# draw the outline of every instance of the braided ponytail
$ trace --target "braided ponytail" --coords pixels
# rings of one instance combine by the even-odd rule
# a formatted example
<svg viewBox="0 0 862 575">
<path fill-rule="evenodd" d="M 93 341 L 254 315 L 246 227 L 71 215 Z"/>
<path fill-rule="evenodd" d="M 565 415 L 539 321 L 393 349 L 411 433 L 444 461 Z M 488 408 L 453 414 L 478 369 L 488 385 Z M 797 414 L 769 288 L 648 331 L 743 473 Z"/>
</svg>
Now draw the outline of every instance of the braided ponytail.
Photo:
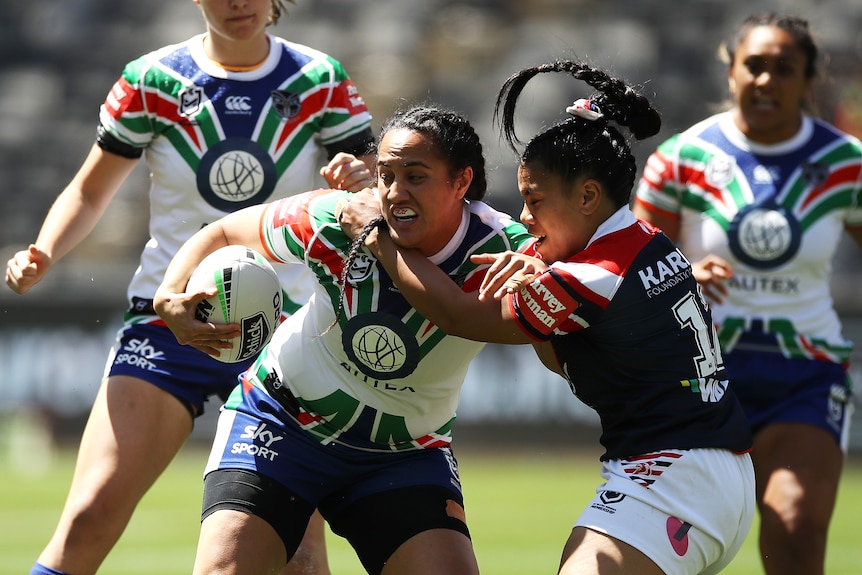
<svg viewBox="0 0 862 575">
<path fill-rule="evenodd" d="M 344 264 L 340 281 L 340 288 L 338 305 L 335 311 L 335 317 L 333 321 L 319 336 L 327 334 L 339 321 L 344 312 L 344 303 L 345 295 L 348 283 L 348 276 L 368 236 L 377 228 L 384 230 L 388 226 L 382 214 L 368 222 L 360 234 L 351 243 L 347 258 Z"/>
<path fill-rule="evenodd" d="M 637 140 L 657 134 L 661 125 L 660 116 L 647 99 L 621 80 L 581 61 L 559 60 L 522 70 L 509 77 L 499 91 L 495 107 L 494 120 L 500 123 L 501 133 L 513 151 L 518 155 L 518 145 L 522 144 L 515 132 L 515 110 L 519 96 L 530 79 L 542 73 L 566 73 L 596 89 L 595 93 L 588 98 L 592 112 L 583 113 L 583 106 L 575 106 L 571 116 L 536 134 L 526 145 L 519 158 L 522 165 L 531 162 L 540 162 L 544 168 L 568 182 L 584 175 L 600 181 L 618 207 L 628 204 L 638 168 L 629 143 L 614 124 L 626 127 Z"/>
</svg>

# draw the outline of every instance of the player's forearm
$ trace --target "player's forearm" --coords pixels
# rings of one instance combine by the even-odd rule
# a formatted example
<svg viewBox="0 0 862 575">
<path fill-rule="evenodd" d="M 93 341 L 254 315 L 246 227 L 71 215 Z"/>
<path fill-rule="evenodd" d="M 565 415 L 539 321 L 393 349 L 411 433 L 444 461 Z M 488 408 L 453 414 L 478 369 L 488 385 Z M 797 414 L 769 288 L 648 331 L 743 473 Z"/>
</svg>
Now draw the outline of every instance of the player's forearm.
<svg viewBox="0 0 862 575">
<path fill-rule="evenodd" d="M 467 295 L 443 271 L 424 256 L 411 250 L 398 249 L 387 232 L 374 232 L 365 243 L 381 262 L 404 296 L 420 313 L 448 333 L 459 336 L 457 319 L 465 317 L 459 314 L 459 304 Z"/>
<path fill-rule="evenodd" d="M 398 248 L 387 233 L 383 232 L 366 242 L 395 282 L 404 297 L 423 315 L 448 334 L 476 341 L 515 344 L 526 343 L 530 341 L 506 315 L 506 303 L 493 300 L 480 302 L 475 292 L 466 292 L 438 267 L 418 251 Z"/>
<path fill-rule="evenodd" d="M 160 289 L 178 293 L 183 291 L 191 274 L 203 258 L 219 248 L 229 245 L 241 245 L 252 248 L 262 254 L 268 253 L 261 241 L 260 222 L 267 207 L 267 204 L 248 207 L 225 216 L 200 229 L 183 244 L 174 256 L 167 269 Z"/>
<path fill-rule="evenodd" d="M 35 243 L 38 248 L 46 253 L 55 262 L 67 254 L 90 234 L 100 219 L 105 210 L 105 206 L 88 201 L 84 195 L 76 188 L 68 187 L 57 198 L 46 216 Z"/>
<path fill-rule="evenodd" d="M 54 261 L 62 258 L 89 235 L 103 215 L 118 190 L 137 164 L 137 160 L 125 158 L 106 152 L 97 145 L 93 145 L 87 157 L 72 180 L 56 199 L 44 221 L 35 244 Z"/>
</svg>

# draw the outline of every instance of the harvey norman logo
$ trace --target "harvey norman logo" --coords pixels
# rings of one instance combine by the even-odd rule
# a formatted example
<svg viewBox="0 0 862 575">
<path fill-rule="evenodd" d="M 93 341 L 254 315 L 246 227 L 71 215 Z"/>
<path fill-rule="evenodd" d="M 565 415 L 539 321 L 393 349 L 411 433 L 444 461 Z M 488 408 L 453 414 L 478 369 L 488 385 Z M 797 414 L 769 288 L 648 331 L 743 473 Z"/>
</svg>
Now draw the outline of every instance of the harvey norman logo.
<svg viewBox="0 0 862 575">
<path fill-rule="evenodd" d="M 638 275 L 649 297 L 656 296 L 691 276 L 691 265 L 681 252 L 677 249 L 655 263 L 638 271 Z"/>
<path fill-rule="evenodd" d="M 536 281 L 529 287 L 533 289 L 522 290 L 522 296 L 527 308 L 532 312 L 537 320 L 549 327 L 553 327 L 556 321 L 554 316 L 559 313 L 565 311 L 566 307 L 543 283 Z"/>
</svg>

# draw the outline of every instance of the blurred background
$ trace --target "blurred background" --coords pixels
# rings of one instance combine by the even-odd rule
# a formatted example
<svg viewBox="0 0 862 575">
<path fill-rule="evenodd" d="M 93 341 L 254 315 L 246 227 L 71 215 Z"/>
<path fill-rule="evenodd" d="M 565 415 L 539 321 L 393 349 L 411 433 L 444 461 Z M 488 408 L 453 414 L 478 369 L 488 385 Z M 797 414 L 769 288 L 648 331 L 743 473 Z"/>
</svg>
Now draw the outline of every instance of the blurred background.
<svg viewBox="0 0 862 575">
<path fill-rule="evenodd" d="M 748 14 L 767 8 L 808 18 L 825 58 L 817 99 L 821 117 L 862 136 L 862 11 L 857 0 L 689 0 L 685 2 L 606 0 L 297 0 L 272 33 L 325 51 L 343 62 L 375 117 L 375 129 L 400 104 L 430 100 L 466 114 L 483 137 L 489 169 L 489 203 L 516 215 L 520 212 L 513 155 L 502 146 L 491 120 L 497 88 L 513 71 L 557 57 L 584 58 L 640 87 L 663 114 L 663 130 L 658 136 L 633 145 L 640 164 L 661 140 L 717 110 L 727 96 L 726 71 L 715 55 L 718 47 Z M 94 140 L 98 108 L 126 62 L 146 52 L 203 31 L 202 20 L 192 0 L 30 0 L 23 2 L 3 0 L 0 14 L 0 261 L 34 240 L 47 209 L 80 164 Z M 76 440 L 99 383 L 105 359 L 126 305 L 125 290 L 147 236 L 147 174 L 141 166 L 120 192 L 96 230 L 25 297 L 0 287 L 0 422 L 16 432 L 2 435 L 10 445 L 23 436 L 29 446 Z M 459 414 L 460 438 L 566 442 L 579 435 L 596 436 L 594 415 L 573 397 L 563 380 L 545 371 L 527 348 L 488 346 L 471 369 Z M 527 138 L 543 125 L 560 119 L 567 104 L 588 94 L 584 86 L 559 76 L 533 81 L 521 100 L 518 133 Z M 862 349 L 862 254 L 846 241 L 835 260 L 834 294 L 849 336 Z M 195 434 L 202 441 L 209 439 L 218 405 L 211 403 Z M 857 418 L 851 446 L 862 450 L 862 422 Z M 862 386 L 862 352 L 856 352 L 854 378 Z"/>
</svg>

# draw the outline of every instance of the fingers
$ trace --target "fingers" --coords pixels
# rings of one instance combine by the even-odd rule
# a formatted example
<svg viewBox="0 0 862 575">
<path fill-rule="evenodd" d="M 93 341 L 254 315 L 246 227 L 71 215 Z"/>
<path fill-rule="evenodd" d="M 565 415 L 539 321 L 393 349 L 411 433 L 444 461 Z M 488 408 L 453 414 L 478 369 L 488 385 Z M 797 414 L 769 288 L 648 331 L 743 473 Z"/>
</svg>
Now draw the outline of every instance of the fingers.
<svg viewBox="0 0 862 575">
<path fill-rule="evenodd" d="M 184 345 L 189 345 L 213 355 L 212 351 L 216 351 L 220 349 L 231 349 L 234 345 L 229 341 L 241 334 L 241 328 L 239 324 L 217 324 L 191 320 L 181 323 L 175 322 L 170 326 L 178 342 Z"/>
<path fill-rule="evenodd" d="M 500 271 L 504 269 L 509 260 L 506 253 L 500 253 L 496 254 L 480 254 L 470 257 L 476 263 L 491 264 L 486 272 L 480 286 L 480 300 L 482 294 L 490 291 L 490 286 L 498 282 L 502 283 L 506 278 L 499 278 Z"/>
<path fill-rule="evenodd" d="M 515 272 L 504 282 L 503 287 L 510 290 L 517 291 L 521 289 L 527 282 L 527 276 L 521 272 Z"/>
<path fill-rule="evenodd" d="M 544 269 L 544 264 L 541 260 L 515 252 L 506 252 L 498 254 L 491 254 L 492 262 L 486 273 L 479 290 L 479 299 L 483 301 L 490 297 L 499 300 L 507 295 L 521 290 L 540 272 Z M 487 254 L 482 257 L 472 259 L 477 263 L 485 263 L 489 259 Z M 476 260 L 485 260 L 481 262 Z"/>
<path fill-rule="evenodd" d="M 191 346 L 211 355 L 218 355 L 217 350 L 231 347 L 229 340 L 241 334 L 241 326 L 237 324 L 218 324 L 200 321 L 196 316 L 198 304 L 204 299 L 218 293 L 214 287 L 197 293 L 166 293 L 162 290 L 158 291 L 154 300 L 154 306 L 157 313 L 173 333 L 179 344 Z"/>
<path fill-rule="evenodd" d="M 26 292 L 41 279 L 51 265 L 51 259 L 47 254 L 32 244 L 27 249 L 17 252 L 7 263 L 5 275 L 5 281 L 8 287 L 17 293 L 21 294 Z"/>
<path fill-rule="evenodd" d="M 705 297 L 714 303 L 719 304 L 723 303 L 724 299 L 729 293 L 726 281 L 733 277 L 733 270 L 731 265 L 724 258 L 711 254 L 697 262 L 692 263 L 692 272 L 702 291 Z"/>
<path fill-rule="evenodd" d="M 719 304 L 723 303 L 723 298 L 721 294 L 716 290 L 711 287 L 710 284 L 701 284 L 701 291 L 706 299 L 710 302 L 715 304 Z"/>
<path fill-rule="evenodd" d="M 232 342 L 228 340 L 214 340 L 210 341 L 194 341 L 186 344 L 213 357 L 220 357 L 222 350 L 228 350 L 233 348 Z"/>
<path fill-rule="evenodd" d="M 206 328 L 202 328 L 198 334 L 195 341 L 208 344 L 221 349 L 229 349 L 233 347 L 229 340 L 233 339 L 241 334 L 241 328 L 239 324 L 223 324 L 205 323 Z"/>
<path fill-rule="evenodd" d="M 365 188 L 376 186 L 376 177 L 363 161 L 350 154 L 340 152 L 334 156 L 327 165 L 321 168 L 320 172 L 330 187 L 356 192 Z"/>
<path fill-rule="evenodd" d="M 361 234 L 365 226 L 372 220 L 380 216 L 382 212 L 379 199 L 371 193 L 360 192 L 350 197 L 349 201 L 341 201 L 337 204 L 335 213 L 339 224 L 344 232 L 351 238 L 355 238 Z"/>
</svg>

